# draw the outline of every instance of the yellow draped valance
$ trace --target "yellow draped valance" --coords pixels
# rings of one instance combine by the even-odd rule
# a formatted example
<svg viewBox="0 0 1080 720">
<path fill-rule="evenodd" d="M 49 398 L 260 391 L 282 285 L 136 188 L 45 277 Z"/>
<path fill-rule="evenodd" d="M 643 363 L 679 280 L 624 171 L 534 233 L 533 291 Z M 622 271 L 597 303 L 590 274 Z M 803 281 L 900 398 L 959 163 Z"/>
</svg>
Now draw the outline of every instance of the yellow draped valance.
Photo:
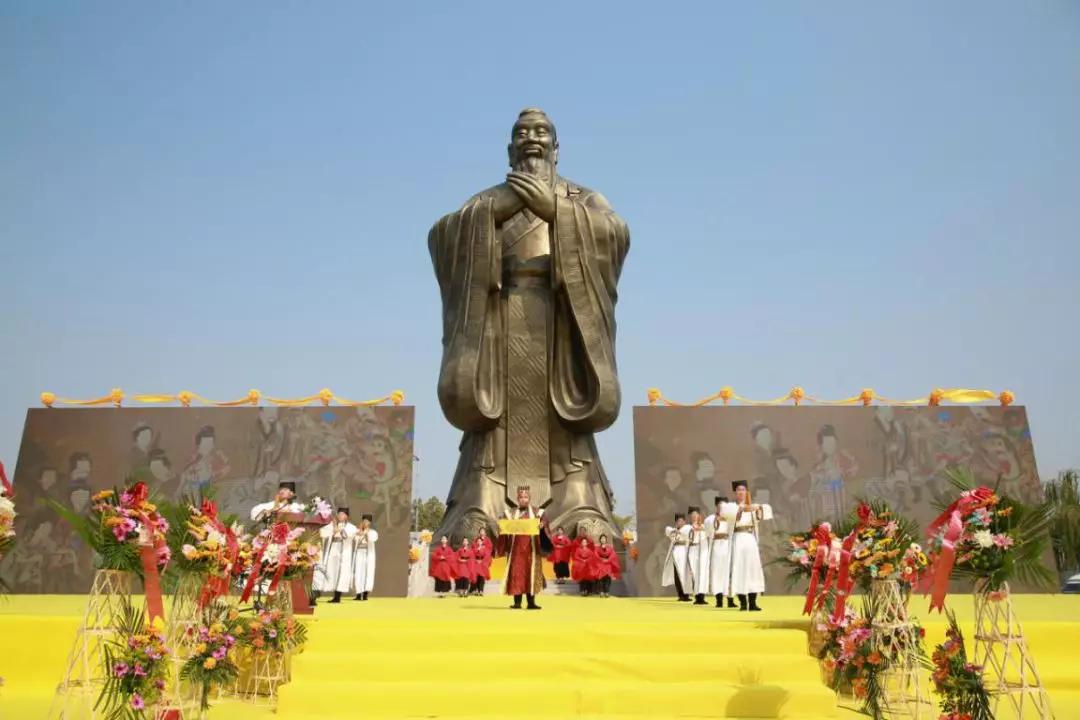
<svg viewBox="0 0 1080 720">
<path fill-rule="evenodd" d="M 219 401 L 212 400 L 191 391 L 181 391 L 175 394 L 138 394 L 126 395 L 121 388 L 113 388 L 107 395 L 89 399 L 76 399 L 57 397 L 54 393 L 46 391 L 39 394 L 42 404 L 50 408 L 56 405 L 87 406 L 113 405 L 120 408 L 125 400 L 141 404 L 159 404 L 178 403 L 185 407 L 190 407 L 193 402 L 204 406 L 231 407 L 248 405 L 256 406 L 261 403 L 286 407 L 296 407 L 308 405 L 318 402 L 325 406 L 333 404 L 352 407 L 381 405 L 387 403 L 397 406 L 404 402 L 405 396 L 402 391 L 396 390 L 387 395 L 375 399 L 358 401 L 340 397 L 328 388 L 323 388 L 316 394 L 300 398 L 280 398 L 264 395 L 258 390 L 252 389 L 243 397 L 235 400 Z"/>
<path fill-rule="evenodd" d="M 900 400 L 883 397 L 870 388 L 862 389 L 858 395 L 837 400 L 828 400 L 809 395 L 799 386 L 794 387 L 781 397 L 765 400 L 752 400 L 738 394 L 729 386 L 725 386 L 716 393 L 692 403 L 682 403 L 667 399 L 658 388 L 649 388 L 647 397 L 650 406 L 661 405 L 675 407 L 696 407 L 708 405 L 718 400 L 727 405 L 733 401 L 746 405 L 760 406 L 781 405 L 789 401 L 799 406 L 803 402 L 820 405 L 870 405 L 875 402 L 885 405 L 916 406 L 923 405 L 936 406 L 945 402 L 963 404 L 970 404 L 997 400 L 1003 407 L 1012 404 L 1015 399 L 1013 393 L 1007 390 L 997 393 L 987 390 L 955 388 L 946 389 L 936 388 L 924 397 L 910 400 Z"/>
</svg>

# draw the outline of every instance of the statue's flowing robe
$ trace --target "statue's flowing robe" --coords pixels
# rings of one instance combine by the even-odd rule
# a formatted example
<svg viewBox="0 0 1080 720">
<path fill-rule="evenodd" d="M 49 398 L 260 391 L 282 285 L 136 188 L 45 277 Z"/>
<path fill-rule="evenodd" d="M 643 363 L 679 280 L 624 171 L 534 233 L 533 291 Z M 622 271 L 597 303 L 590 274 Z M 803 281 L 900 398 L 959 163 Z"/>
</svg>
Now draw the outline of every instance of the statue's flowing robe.
<svg viewBox="0 0 1080 720">
<path fill-rule="evenodd" d="M 497 228 L 494 220 L 491 190 L 470 198 L 463 208 L 440 219 L 429 233 L 429 247 L 440 289 L 443 311 L 443 353 L 437 393 L 446 418 L 464 433 L 442 530 L 457 538 L 484 523 L 492 529 L 520 486 L 529 486 L 533 504 L 547 508 L 553 525 L 564 524 L 571 533 L 580 521 L 611 524 L 611 489 L 598 458 L 593 434 L 612 425 L 621 406 L 615 356 L 617 282 L 629 245 L 628 228 L 600 194 L 559 178 L 555 182 L 556 220 L 549 225 L 525 208 Z"/>
</svg>

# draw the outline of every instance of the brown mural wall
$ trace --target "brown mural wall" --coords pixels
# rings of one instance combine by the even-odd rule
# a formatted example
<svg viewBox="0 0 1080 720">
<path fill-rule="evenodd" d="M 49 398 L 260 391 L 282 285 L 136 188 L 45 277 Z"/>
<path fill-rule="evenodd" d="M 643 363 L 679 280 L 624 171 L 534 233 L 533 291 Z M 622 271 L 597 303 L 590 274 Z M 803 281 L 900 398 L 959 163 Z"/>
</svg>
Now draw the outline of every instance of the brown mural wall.
<svg viewBox="0 0 1080 720">
<path fill-rule="evenodd" d="M 1002 490 L 1028 500 L 1042 499 L 1026 412 L 1023 407 L 717 407 L 634 407 L 636 498 L 640 554 L 639 569 L 634 573 L 639 595 L 665 594 L 659 580 L 668 544 L 662 533 L 676 512 L 686 512 L 688 505 L 700 505 L 704 514 L 711 513 L 715 495 L 732 496 L 731 481 L 748 480 L 755 501 L 772 504 L 776 520 L 765 523 L 761 541 L 766 562 L 777 555 L 785 533 L 808 528 L 813 521 L 831 519 L 850 510 L 858 497 L 884 498 L 899 512 L 917 519 L 924 529 L 937 514 L 933 502 L 950 488 L 942 472 L 952 464 L 970 466 L 981 480 L 992 486 L 1000 476 Z M 766 566 L 768 592 L 784 593 L 783 568 Z"/>
<path fill-rule="evenodd" d="M 18 545 L 0 570 L 15 593 L 79 593 L 88 590 L 93 570 L 93 555 L 44 502 L 47 497 L 79 510 L 87 506 L 91 493 L 123 484 L 127 476 L 145 480 L 158 495 L 173 501 L 210 485 L 223 512 L 236 514 L 246 522 L 253 505 L 270 500 L 281 480 L 294 480 L 301 500 L 317 494 L 337 505 L 348 505 L 357 523 L 361 513 L 372 513 L 379 535 L 376 595 L 406 596 L 408 568 L 407 554 L 411 493 L 414 420 L 413 407 L 344 408 L 159 408 L 29 409 L 15 474 Z"/>
</svg>

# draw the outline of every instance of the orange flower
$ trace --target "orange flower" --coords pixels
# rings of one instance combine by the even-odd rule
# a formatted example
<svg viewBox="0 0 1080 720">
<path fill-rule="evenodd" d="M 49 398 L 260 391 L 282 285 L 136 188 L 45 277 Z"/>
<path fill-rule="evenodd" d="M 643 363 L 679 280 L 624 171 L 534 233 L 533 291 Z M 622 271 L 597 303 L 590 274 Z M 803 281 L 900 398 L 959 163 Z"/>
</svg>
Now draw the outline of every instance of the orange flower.
<svg viewBox="0 0 1080 720">
<path fill-rule="evenodd" d="M 868 656 L 867 661 L 872 665 L 879 665 L 882 661 L 882 656 L 879 651 L 874 651 Z"/>
</svg>

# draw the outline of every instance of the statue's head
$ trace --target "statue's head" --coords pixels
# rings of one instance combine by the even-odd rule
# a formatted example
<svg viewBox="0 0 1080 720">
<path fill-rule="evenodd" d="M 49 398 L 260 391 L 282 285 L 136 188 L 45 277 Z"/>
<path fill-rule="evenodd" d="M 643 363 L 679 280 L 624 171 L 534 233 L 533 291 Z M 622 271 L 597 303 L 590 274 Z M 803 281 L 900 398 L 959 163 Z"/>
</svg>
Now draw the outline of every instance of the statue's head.
<svg viewBox="0 0 1080 720">
<path fill-rule="evenodd" d="M 522 486 L 517 489 L 516 497 L 519 508 L 526 508 L 530 506 L 531 495 L 529 487 L 525 486 Z"/>
<path fill-rule="evenodd" d="M 509 165 L 513 170 L 534 172 L 540 167 L 545 165 L 552 169 L 557 165 L 558 153 L 558 141 L 555 127 L 544 111 L 538 108 L 531 107 L 522 110 L 513 126 L 508 151 Z"/>
</svg>

